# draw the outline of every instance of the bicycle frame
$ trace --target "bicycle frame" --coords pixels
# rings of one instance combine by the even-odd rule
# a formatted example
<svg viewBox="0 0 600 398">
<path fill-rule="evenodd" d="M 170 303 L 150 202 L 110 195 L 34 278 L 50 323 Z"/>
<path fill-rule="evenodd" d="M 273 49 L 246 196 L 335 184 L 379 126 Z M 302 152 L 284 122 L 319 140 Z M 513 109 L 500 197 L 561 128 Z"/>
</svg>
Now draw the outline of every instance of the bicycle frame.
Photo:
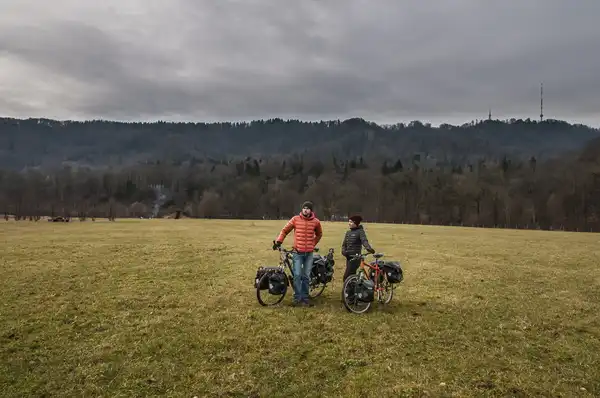
<svg viewBox="0 0 600 398">
<path fill-rule="evenodd" d="M 280 261 L 279 266 L 285 271 L 286 267 L 290 274 L 291 274 L 292 278 L 295 277 L 292 264 L 292 255 L 297 252 L 295 249 L 289 250 L 279 247 L 278 249 L 280 253 Z M 330 249 L 329 254 L 333 255 L 332 249 Z"/>
<path fill-rule="evenodd" d="M 279 266 L 283 269 L 287 268 L 293 277 L 294 275 L 291 258 L 294 253 L 296 253 L 296 249 L 289 250 L 279 247 L 278 249 L 280 253 L 280 261 Z M 330 253 L 332 254 L 333 253 L 330 249 Z"/>
<path fill-rule="evenodd" d="M 342 291 L 342 298 L 344 306 L 348 311 L 359 314 L 369 311 L 374 301 L 384 305 L 390 303 L 393 297 L 394 288 L 394 284 L 389 281 L 385 268 L 386 261 L 380 260 L 385 255 L 382 253 L 373 254 L 375 261 L 370 264 L 365 261 L 365 257 L 369 254 L 358 253 L 348 258 L 352 261 L 361 259 L 356 273 L 345 279 Z M 366 300 L 361 300 L 361 296 L 356 297 L 355 294 L 359 292 L 356 289 L 357 283 L 363 283 L 360 281 L 368 281 L 373 284 L 373 296 L 377 296 Z M 363 309 L 355 308 L 359 301 L 363 301 L 365 305 Z M 347 289 L 355 289 L 353 293 Z"/>
<path fill-rule="evenodd" d="M 386 289 L 380 285 L 380 276 L 383 275 L 385 279 L 387 277 L 380 266 L 379 267 L 380 262 L 379 258 L 375 258 L 374 264 L 372 265 L 366 262 L 365 259 L 370 253 L 365 254 L 359 254 L 354 257 L 360 258 L 361 262 L 358 269 L 363 271 L 369 280 L 371 271 L 375 271 L 374 280 L 374 289 L 377 296 L 378 301 L 381 301 L 381 292 Z"/>
<path fill-rule="evenodd" d="M 296 251 L 294 250 L 287 250 L 280 247 L 279 249 L 280 253 L 280 262 L 279 266 L 285 271 L 286 267 L 288 269 L 292 276 L 294 276 L 292 264 L 291 259 L 292 254 Z"/>
</svg>

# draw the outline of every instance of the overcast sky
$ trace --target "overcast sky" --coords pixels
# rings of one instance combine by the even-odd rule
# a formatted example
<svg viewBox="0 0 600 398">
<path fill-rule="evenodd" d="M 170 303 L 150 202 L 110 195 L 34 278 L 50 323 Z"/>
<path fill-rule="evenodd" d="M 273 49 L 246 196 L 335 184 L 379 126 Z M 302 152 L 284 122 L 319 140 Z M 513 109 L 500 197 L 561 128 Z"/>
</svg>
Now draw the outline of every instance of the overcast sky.
<svg viewBox="0 0 600 398">
<path fill-rule="evenodd" d="M 274 117 L 316 120 L 358 117 L 384 123 L 415 120 L 458 123 L 487 117 L 489 107 L 497 118 L 524 117 L 539 118 L 540 81 L 544 83 L 545 117 L 600 125 L 600 0 L 443 0 L 237 0 L 0 0 L 0 116 L 70 119 L 105 118 L 120 120 L 243 120 Z"/>
</svg>

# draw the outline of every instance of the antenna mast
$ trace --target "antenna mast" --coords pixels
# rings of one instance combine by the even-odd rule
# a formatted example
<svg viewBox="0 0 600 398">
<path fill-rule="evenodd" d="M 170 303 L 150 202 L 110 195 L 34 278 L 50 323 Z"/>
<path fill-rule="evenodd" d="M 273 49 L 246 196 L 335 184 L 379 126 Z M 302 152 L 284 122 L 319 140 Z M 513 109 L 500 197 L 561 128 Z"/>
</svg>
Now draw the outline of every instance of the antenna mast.
<svg viewBox="0 0 600 398">
<path fill-rule="evenodd" d="M 543 83 L 541 83 L 540 88 L 540 122 L 543 121 Z"/>
</svg>

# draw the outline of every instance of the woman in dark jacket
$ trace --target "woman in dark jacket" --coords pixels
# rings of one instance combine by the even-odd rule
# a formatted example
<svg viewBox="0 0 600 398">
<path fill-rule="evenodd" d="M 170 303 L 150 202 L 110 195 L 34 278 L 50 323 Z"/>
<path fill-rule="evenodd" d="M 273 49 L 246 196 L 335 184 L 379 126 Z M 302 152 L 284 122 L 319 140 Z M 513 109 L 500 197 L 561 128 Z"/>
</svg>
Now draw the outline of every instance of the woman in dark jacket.
<svg viewBox="0 0 600 398">
<path fill-rule="evenodd" d="M 355 260 L 351 260 L 350 257 L 361 252 L 363 245 L 367 251 L 372 254 L 376 252 L 369 243 L 364 229 L 360 224 L 362 220 L 361 216 L 356 215 L 349 218 L 349 229 L 346 233 L 344 239 L 341 252 L 344 257 L 346 257 L 346 270 L 344 276 L 344 281 L 356 272 L 360 264 L 360 259 Z"/>
</svg>

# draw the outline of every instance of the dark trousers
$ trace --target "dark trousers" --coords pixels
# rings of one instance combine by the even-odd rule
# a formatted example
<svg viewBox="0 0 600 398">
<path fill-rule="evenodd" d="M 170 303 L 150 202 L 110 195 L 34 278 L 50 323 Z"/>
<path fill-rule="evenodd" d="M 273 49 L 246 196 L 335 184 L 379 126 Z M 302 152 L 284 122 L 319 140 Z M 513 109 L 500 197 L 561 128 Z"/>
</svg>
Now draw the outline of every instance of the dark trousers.
<svg viewBox="0 0 600 398">
<path fill-rule="evenodd" d="M 356 273 L 356 272 L 359 267 L 361 262 L 360 259 L 355 259 L 351 260 L 348 256 L 346 259 L 346 268 L 343 280 L 345 281 L 347 278 Z"/>
<path fill-rule="evenodd" d="M 349 277 L 355 274 L 361 263 L 360 259 L 354 259 L 352 260 L 346 257 L 346 268 L 343 281 L 345 282 Z M 350 301 L 353 301 L 354 293 L 354 287 L 351 283 L 345 293 L 342 287 L 342 302 L 344 299 L 344 294 L 347 293 Z"/>
</svg>

